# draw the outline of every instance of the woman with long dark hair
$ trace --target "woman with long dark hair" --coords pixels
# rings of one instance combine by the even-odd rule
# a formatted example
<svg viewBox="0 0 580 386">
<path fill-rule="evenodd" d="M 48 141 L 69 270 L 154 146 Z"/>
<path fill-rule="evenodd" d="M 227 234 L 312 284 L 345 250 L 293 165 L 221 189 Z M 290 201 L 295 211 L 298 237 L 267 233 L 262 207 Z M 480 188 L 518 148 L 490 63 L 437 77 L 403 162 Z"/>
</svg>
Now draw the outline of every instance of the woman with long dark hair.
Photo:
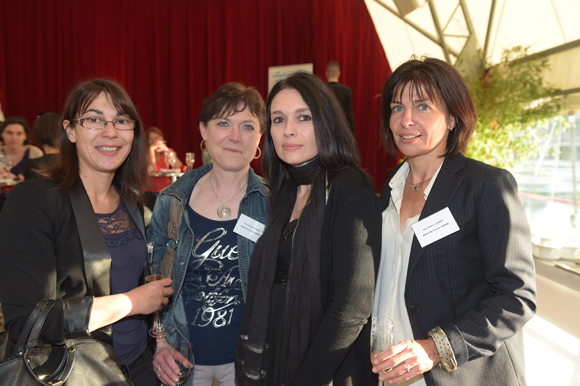
<svg viewBox="0 0 580 386">
<path fill-rule="evenodd" d="M 256 244 L 249 273 L 249 289 L 236 352 L 236 379 L 239 385 L 356 385 L 371 385 L 369 337 L 370 328 L 368 320 L 372 307 L 375 276 L 380 252 L 380 216 L 378 201 L 366 174 L 361 168 L 353 134 L 335 97 L 325 84 L 313 74 L 297 73 L 276 84 L 270 93 L 267 104 L 267 126 L 263 165 L 263 172 L 270 185 L 270 216 L 264 233 Z"/>
<path fill-rule="evenodd" d="M 12 337 L 17 340 L 31 312 L 42 299 L 57 300 L 47 318 L 40 336 L 43 343 L 62 344 L 66 337 L 90 335 L 113 345 L 122 363 L 128 365 L 134 385 L 157 385 L 152 365 L 152 351 L 147 338 L 147 315 L 160 308 L 172 293 L 170 278 L 143 285 L 146 248 L 141 203 L 146 174 L 146 148 L 142 126 L 134 105 L 126 91 L 118 83 L 105 79 L 94 79 L 78 84 L 70 94 L 63 109 L 60 149 L 55 165 L 40 171 L 41 177 L 20 183 L 10 193 L 0 220 L 0 298 L 6 321 L 6 327 Z M 89 386 L 91 378 L 90 372 L 86 377 Z"/>
</svg>

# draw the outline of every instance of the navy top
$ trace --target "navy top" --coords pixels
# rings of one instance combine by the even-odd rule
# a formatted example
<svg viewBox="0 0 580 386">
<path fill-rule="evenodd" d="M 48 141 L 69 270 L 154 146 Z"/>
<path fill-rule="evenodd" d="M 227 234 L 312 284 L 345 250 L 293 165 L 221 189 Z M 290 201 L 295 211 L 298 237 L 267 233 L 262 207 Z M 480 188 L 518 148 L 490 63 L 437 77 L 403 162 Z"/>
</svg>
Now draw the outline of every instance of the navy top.
<svg viewBox="0 0 580 386">
<path fill-rule="evenodd" d="M 221 365 L 234 362 L 235 356 L 235 348 L 239 331 L 244 305 L 238 260 L 237 236 L 233 231 L 238 219 L 223 221 L 217 221 L 206 218 L 197 213 L 187 205 L 189 220 L 195 237 L 194 246 L 185 277 L 183 293 L 190 336 L 196 364 L 210 366 Z"/>
<path fill-rule="evenodd" d="M 139 286 L 144 269 L 144 264 L 146 260 L 146 244 L 128 212 L 122 199 L 113 213 L 107 214 L 96 214 L 100 226 L 111 257 L 111 294 L 125 293 Z M 147 343 L 147 324 L 143 315 L 133 315 L 125 318 L 113 324 L 113 346 L 123 364 L 131 365 L 145 351 Z"/>
</svg>

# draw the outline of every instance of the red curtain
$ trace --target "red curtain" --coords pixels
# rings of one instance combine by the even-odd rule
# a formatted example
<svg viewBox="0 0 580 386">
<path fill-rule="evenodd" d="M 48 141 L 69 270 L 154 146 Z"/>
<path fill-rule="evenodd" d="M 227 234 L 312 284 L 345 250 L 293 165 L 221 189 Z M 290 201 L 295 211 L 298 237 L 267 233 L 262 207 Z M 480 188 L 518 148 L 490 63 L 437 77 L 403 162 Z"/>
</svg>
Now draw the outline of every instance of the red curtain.
<svg viewBox="0 0 580 386">
<path fill-rule="evenodd" d="M 396 161 L 379 147 L 380 91 L 391 71 L 370 16 L 363 0 L 82 0 L 0 0 L 0 100 L 6 116 L 17 115 L 24 116 L 32 126 L 37 114 L 44 111 L 60 111 L 68 92 L 80 80 L 98 76 L 115 79 L 125 86 L 138 108 L 145 126 L 158 126 L 164 131 L 166 139 L 183 160 L 185 151 L 196 151 L 198 166 L 201 161 L 199 145 L 201 140 L 196 124 L 203 100 L 225 82 L 238 81 L 257 87 L 265 99 L 267 91 L 267 69 L 271 66 L 313 62 L 316 73 L 324 80 L 326 63 L 331 60 L 339 62 L 342 70 L 341 82 L 352 88 L 357 140 L 361 151 L 362 163 L 374 178 L 376 190 L 380 188 Z M 251 165 L 259 171 L 259 160 Z"/>
</svg>

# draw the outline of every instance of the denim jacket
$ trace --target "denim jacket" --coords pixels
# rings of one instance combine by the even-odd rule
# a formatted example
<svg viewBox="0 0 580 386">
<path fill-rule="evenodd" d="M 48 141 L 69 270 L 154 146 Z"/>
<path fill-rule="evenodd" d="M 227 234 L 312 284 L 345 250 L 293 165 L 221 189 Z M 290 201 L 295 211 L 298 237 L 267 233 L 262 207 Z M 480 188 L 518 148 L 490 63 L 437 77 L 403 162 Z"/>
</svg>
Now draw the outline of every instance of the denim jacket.
<svg viewBox="0 0 580 386">
<path fill-rule="evenodd" d="M 187 172 L 174 183 L 160 192 L 155 205 L 150 226 L 147 232 L 147 242 L 154 242 L 154 260 L 161 261 L 165 253 L 165 248 L 168 244 L 167 234 L 172 198 L 176 197 L 181 203 L 183 214 L 182 220 L 179 230 L 177 245 L 171 245 L 175 250 L 175 266 L 172 286 L 174 293 L 167 310 L 162 317 L 163 323 L 177 329 L 180 335 L 189 341 L 189 335 L 182 289 L 195 238 L 189 223 L 189 217 L 187 211 L 188 202 L 194 187 L 198 180 L 212 169 L 213 164 L 209 164 L 193 171 Z M 268 191 L 263 178 L 256 175 L 251 167 L 249 173 L 247 190 L 239 205 L 239 215 L 243 214 L 265 225 L 268 216 L 267 207 L 267 199 Z M 238 261 L 244 301 L 246 300 L 249 262 L 255 242 L 237 234 L 238 252 Z M 191 375 L 186 385 L 190 385 L 194 376 Z M 172 344 L 171 336 L 168 343 Z M 175 244 L 172 240 L 170 244 Z"/>
</svg>

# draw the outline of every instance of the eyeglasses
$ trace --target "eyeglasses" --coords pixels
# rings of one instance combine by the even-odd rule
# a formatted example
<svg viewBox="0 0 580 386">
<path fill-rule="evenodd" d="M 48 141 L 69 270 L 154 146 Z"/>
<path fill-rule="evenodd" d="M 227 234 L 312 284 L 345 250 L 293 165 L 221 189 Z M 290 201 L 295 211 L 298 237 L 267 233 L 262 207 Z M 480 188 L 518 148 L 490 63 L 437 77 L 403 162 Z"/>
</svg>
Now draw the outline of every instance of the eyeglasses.
<svg viewBox="0 0 580 386">
<path fill-rule="evenodd" d="M 70 120 L 79 124 L 88 129 L 95 130 L 102 130 L 106 128 L 107 123 L 111 122 L 116 129 L 121 131 L 126 130 L 133 130 L 135 126 L 135 122 L 136 121 L 124 118 L 118 119 L 112 121 L 108 121 L 101 119 L 97 117 L 87 117 L 89 118 L 74 119 Z"/>
</svg>

